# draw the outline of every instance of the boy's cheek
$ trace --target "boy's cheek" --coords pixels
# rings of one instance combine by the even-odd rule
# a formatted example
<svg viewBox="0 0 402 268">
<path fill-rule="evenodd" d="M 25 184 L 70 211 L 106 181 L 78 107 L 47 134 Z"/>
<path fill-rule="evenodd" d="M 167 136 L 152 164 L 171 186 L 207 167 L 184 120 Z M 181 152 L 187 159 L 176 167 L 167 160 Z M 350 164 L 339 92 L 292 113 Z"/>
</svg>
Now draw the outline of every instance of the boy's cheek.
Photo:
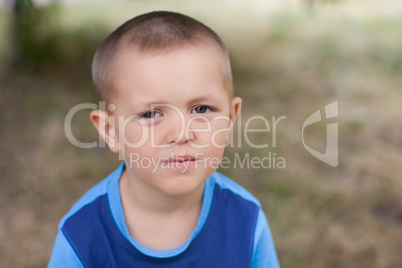
<svg viewBox="0 0 402 268">
<path fill-rule="evenodd" d="M 147 131 L 143 128 L 139 128 L 136 126 L 132 126 L 128 125 L 128 126 L 119 129 L 118 138 L 120 145 L 122 145 L 127 148 L 137 149 L 147 144 L 148 139 L 149 139 Z"/>
<path fill-rule="evenodd" d="M 211 145 L 219 149 L 223 148 L 228 141 L 230 136 L 229 132 L 225 131 L 226 132 L 221 132 L 217 134 L 213 139 L 212 137 Z"/>
<path fill-rule="evenodd" d="M 220 123 L 214 130 L 212 135 L 211 136 L 211 141 L 213 145 L 214 143 L 220 146 L 226 144 L 230 137 L 230 132 L 231 132 L 229 124 L 222 122 L 224 123 Z"/>
<path fill-rule="evenodd" d="M 193 132 L 195 137 L 194 141 L 191 142 L 199 145 L 203 144 L 204 145 L 209 144 L 207 145 L 212 146 L 215 144 L 221 145 L 226 143 L 229 137 L 230 133 L 230 129 L 227 127 L 215 127 L 209 131 L 206 132 L 198 130 Z"/>
</svg>

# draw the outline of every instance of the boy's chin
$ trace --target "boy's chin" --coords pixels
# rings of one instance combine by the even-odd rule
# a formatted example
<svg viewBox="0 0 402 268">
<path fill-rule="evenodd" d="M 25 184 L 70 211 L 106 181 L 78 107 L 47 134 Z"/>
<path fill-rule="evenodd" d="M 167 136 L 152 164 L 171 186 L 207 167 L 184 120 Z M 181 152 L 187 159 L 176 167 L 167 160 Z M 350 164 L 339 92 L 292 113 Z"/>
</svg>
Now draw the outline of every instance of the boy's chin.
<svg viewBox="0 0 402 268">
<path fill-rule="evenodd" d="M 204 179 L 195 177 L 190 175 L 181 175 L 183 176 L 178 176 L 174 178 L 166 178 L 167 181 L 164 182 L 160 190 L 163 191 L 166 195 L 174 197 L 184 196 L 192 194 L 197 192 L 202 189 L 205 181 Z"/>
</svg>

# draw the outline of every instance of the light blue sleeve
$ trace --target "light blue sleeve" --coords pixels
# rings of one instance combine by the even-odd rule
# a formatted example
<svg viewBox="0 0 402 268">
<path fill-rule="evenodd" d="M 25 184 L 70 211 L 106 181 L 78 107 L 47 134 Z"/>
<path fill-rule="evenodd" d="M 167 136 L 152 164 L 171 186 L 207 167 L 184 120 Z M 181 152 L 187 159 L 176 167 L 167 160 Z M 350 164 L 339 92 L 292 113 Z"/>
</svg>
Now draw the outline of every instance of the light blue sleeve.
<svg viewBox="0 0 402 268">
<path fill-rule="evenodd" d="M 66 268 L 83 268 L 83 265 L 63 234 L 59 231 L 58 235 L 56 237 L 55 243 L 50 260 L 48 264 L 48 268 L 57 268 L 61 267 Z"/>
<path fill-rule="evenodd" d="M 275 248 L 274 242 L 272 236 L 267 220 L 263 211 L 260 209 L 257 221 L 256 228 L 254 236 L 254 244 L 252 260 L 250 268 L 279 268 L 280 266 Z"/>
</svg>

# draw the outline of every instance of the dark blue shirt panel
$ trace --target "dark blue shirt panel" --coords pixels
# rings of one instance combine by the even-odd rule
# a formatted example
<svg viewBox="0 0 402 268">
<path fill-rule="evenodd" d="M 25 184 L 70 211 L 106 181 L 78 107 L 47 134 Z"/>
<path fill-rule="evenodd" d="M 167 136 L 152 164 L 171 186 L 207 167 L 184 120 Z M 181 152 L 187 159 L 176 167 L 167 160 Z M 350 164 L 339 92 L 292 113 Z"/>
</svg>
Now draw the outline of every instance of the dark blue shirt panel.
<svg viewBox="0 0 402 268">
<path fill-rule="evenodd" d="M 162 267 L 173 268 L 182 267 L 209 268 L 218 267 L 245 268 L 250 266 L 252 256 L 254 233 L 259 209 L 257 205 L 226 189 L 221 189 L 216 183 L 210 211 L 206 221 L 201 231 L 183 252 L 175 256 L 166 258 L 158 258 L 146 255 L 137 250 L 123 235 L 118 228 L 110 211 L 107 194 L 102 195 L 89 204 L 80 209 L 65 222 L 62 231 L 75 251 L 85 267 L 136 267 L 143 268 Z"/>
</svg>

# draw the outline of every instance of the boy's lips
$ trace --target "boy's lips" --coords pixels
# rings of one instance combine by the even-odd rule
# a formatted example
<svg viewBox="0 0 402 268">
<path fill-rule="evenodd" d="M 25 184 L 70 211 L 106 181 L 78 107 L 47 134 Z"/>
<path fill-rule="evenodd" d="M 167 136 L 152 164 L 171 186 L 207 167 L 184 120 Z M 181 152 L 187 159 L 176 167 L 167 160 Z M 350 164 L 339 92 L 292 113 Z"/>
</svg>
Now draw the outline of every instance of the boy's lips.
<svg viewBox="0 0 402 268">
<path fill-rule="evenodd" d="M 196 161 L 197 161 L 196 158 L 190 155 L 181 155 L 183 156 L 178 156 L 170 157 L 165 163 L 166 167 L 171 168 L 169 169 L 187 170 L 190 166 L 194 166 Z"/>
<path fill-rule="evenodd" d="M 170 158 L 165 162 L 170 163 L 178 163 L 189 162 L 196 161 L 195 157 L 194 157 L 190 155 L 184 155 L 182 156 L 175 156 Z"/>
</svg>

